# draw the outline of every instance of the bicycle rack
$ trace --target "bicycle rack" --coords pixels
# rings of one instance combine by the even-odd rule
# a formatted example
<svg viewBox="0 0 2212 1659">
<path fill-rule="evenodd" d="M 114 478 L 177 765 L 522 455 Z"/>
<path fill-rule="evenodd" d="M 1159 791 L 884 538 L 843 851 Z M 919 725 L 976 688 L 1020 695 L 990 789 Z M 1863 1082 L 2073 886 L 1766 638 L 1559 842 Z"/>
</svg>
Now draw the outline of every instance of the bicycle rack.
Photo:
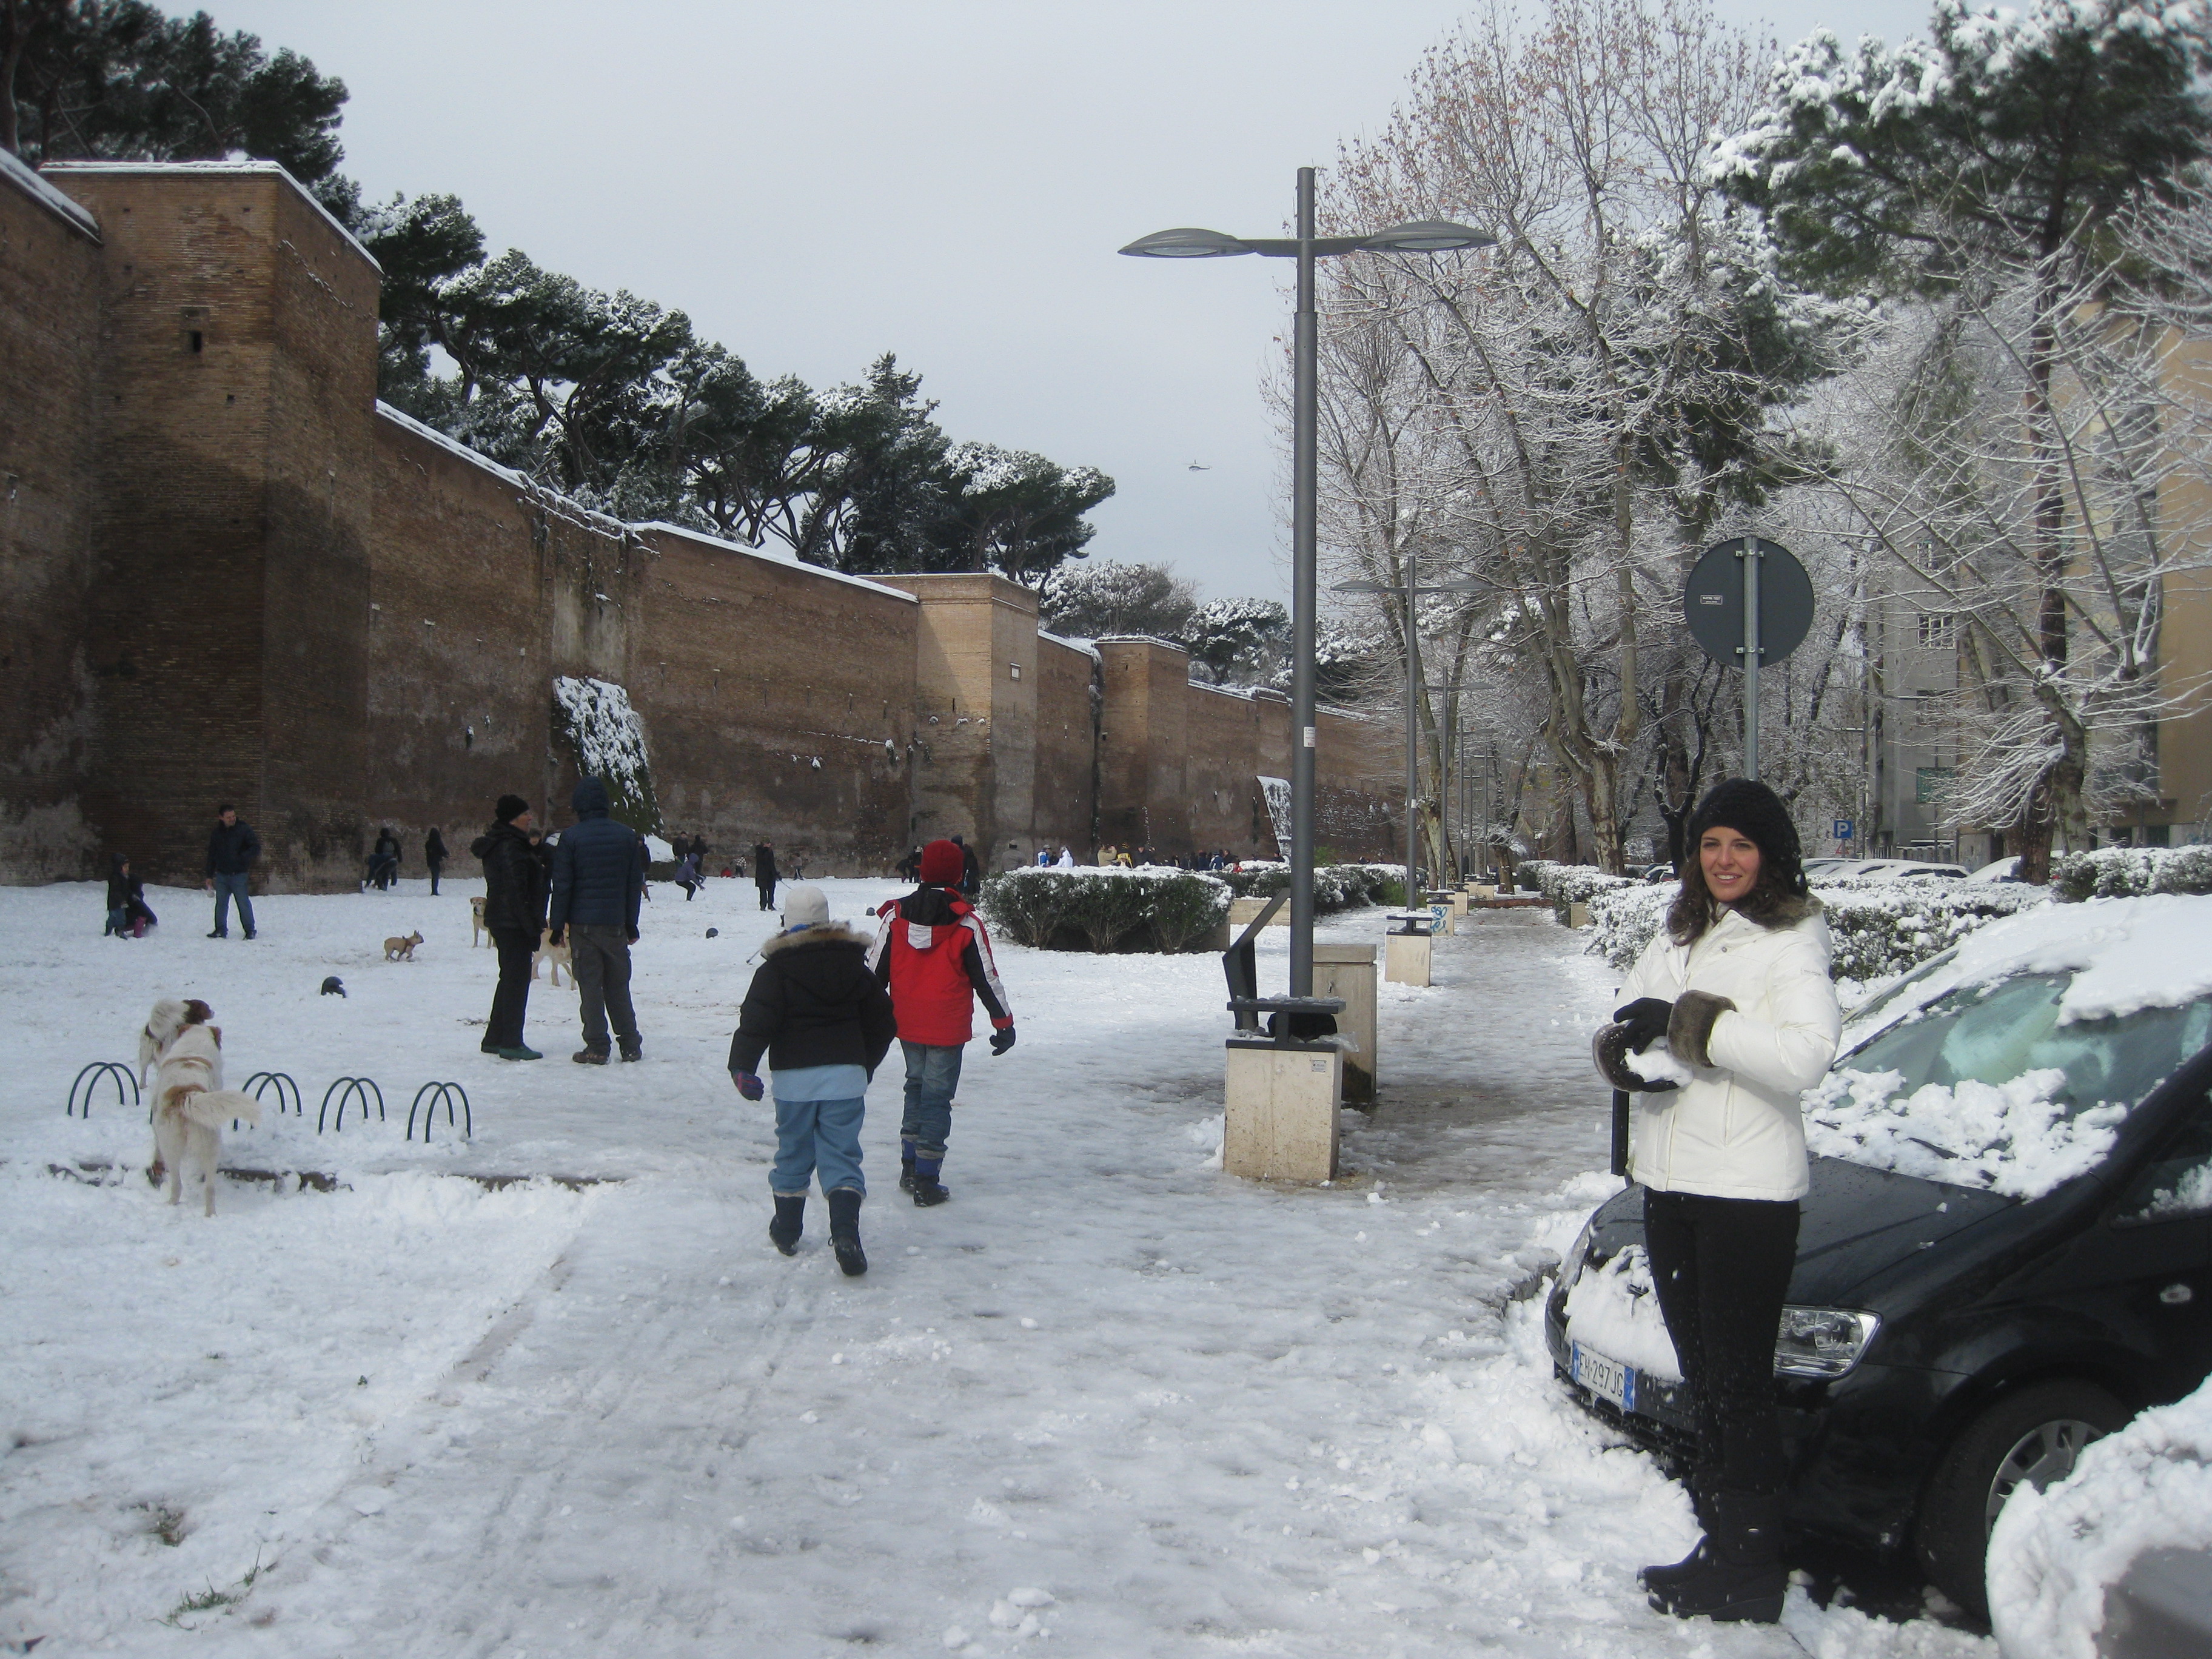
<svg viewBox="0 0 2212 1659">
<path fill-rule="evenodd" d="M 82 1091 L 83 1117 L 88 1121 L 94 1092 L 103 1079 L 112 1082 L 117 1092 L 118 1108 L 124 1104 L 123 1090 L 126 1081 L 130 1086 L 131 1104 L 140 1103 L 143 1097 L 136 1073 L 119 1062 L 95 1061 L 85 1066 L 72 1083 L 65 1109 L 65 1115 L 77 1115 L 80 1087 Z"/>
<path fill-rule="evenodd" d="M 304 1109 L 298 1085 L 289 1074 L 282 1073 L 259 1072 L 249 1077 L 242 1085 L 242 1091 L 251 1094 L 258 1102 L 263 1100 L 267 1091 L 273 1087 L 277 1094 L 276 1113 L 281 1115 L 288 1109 L 295 1115 L 304 1116 Z"/>
<path fill-rule="evenodd" d="M 348 1103 L 358 1102 L 362 1117 L 365 1121 L 370 1100 L 374 1097 L 380 1122 L 386 1119 L 385 1103 L 380 1089 L 374 1080 L 365 1077 L 343 1077 L 335 1080 L 325 1092 L 318 1114 L 318 1134 L 324 1132 L 325 1117 L 335 1097 L 337 1104 L 332 1133 L 342 1133 L 344 1113 Z"/>
<path fill-rule="evenodd" d="M 472 1139 L 472 1116 L 465 1088 L 459 1083 L 433 1081 L 424 1085 L 418 1090 L 410 1108 L 405 1139 L 411 1140 L 416 1110 L 428 1097 L 428 1105 L 422 1115 L 426 1146 L 431 1139 L 431 1127 L 438 1105 L 443 1103 L 447 1112 L 449 1129 L 454 1126 L 453 1103 L 457 1098 L 461 1108 L 462 1139 Z"/>
</svg>

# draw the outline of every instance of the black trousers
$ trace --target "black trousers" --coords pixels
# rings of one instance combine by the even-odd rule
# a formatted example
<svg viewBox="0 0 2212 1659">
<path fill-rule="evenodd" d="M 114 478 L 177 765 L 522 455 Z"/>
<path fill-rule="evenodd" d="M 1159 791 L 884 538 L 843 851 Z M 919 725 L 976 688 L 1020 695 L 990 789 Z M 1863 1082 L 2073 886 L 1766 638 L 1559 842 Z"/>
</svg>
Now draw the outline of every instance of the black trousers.
<svg viewBox="0 0 2212 1659">
<path fill-rule="evenodd" d="M 756 883 L 759 901 L 759 909 L 765 911 L 774 908 L 777 879 L 772 878 L 766 880 L 757 879 Z"/>
<path fill-rule="evenodd" d="M 1779 1320 L 1795 1262 L 1800 1212 L 1796 1200 L 1767 1201 L 1646 1190 L 1644 1202 L 1647 1248 L 1660 1307 L 1697 1405 L 1698 1450 L 1696 1479 L 1707 1487 L 1773 1493 L 1784 1486 L 1789 1471 L 1779 1430 L 1772 1361 Z"/>
<path fill-rule="evenodd" d="M 498 979 L 483 1047 L 488 1049 L 522 1047 L 526 1003 L 532 976 L 532 964 L 538 938 L 536 930 L 495 928 L 490 930 L 498 961 Z"/>
<path fill-rule="evenodd" d="M 431 894 L 434 897 L 439 894 L 439 886 L 442 868 L 442 861 L 434 860 L 428 862 L 428 867 Z"/>
</svg>

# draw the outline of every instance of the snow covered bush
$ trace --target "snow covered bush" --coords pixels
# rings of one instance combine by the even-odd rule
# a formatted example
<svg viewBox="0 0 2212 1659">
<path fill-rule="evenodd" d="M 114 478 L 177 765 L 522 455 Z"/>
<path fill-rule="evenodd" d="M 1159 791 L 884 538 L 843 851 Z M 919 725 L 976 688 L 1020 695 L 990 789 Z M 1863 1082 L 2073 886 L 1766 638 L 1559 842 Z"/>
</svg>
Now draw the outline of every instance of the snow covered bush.
<svg viewBox="0 0 2212 1659">
<path fill-rule="evenodd" d="M 2137 896 L 2153 893 L 2212 894 L 2212 846 L 2197 845 L 2175 848 L 2118 848 L 2069 854 L 2055 861 L 2051 885 L 2064 902 L 2082 902 L 2092 898 Z"/>
<path fill-rule="evenodd" d="M 1833 947 L 1832 976 L 1865 983 L 1893 976 L 1934 956 L 1990 921 L 2047 903 L 2047 890 L 1999 884 L 1956 884 L 1944 886 L 1871 884 L 1817 885 L 1814 892 L 1824 907 Z M 1599 890 L 1588 901 L 1596 933 L 1590 948 L 1617 969 L 1628 969 L 1661 927 L 1680 885 L 1627 883 Z"/>
<path fill-rule="evenodd" d="M 2212 1382 L 2179 1402 L 2144 1412 L 2121 1430 L 2087 1447 L 2069 1477 L 2039 1492 L 2031 1481 L 2021 1481 L 1997 1518 L 1988 1545 L 1987 1580 L 1994 1631 L 2003 1653 L 2048 1659 L 2094 1659 L 2106 1650 L 2098 1638 L 2106 1621 L 2107 1591 L 2148 1550 L 2212 1550 Z"/>
<path fill-rule="evenodd" d="M 1206 948 L 1205 941 L 1228 916 L 1231 893 L 1228 884 L 1214 875 L 1161 869 L 1026 867 L 988 877 L 980 900 L 984 918 L 1014 942 L 1041 949 L 1174 952 Z"/>
<path fill-rule="evenodd" d="M 1538 892 L 1549 902 L 1563 926 L 1570 921 L 1571 905 L 1576 902 L 1589 903 L 1601 895 L 1645 885 L 1633 878 L 1611 874 L 1594 866 L 1561 864 L 1547 860 L 1529 860 L 1521 862 L 1515 870 L 1517 886 Z"/>
<path fill-rule="evenodd" d="M 1315 898 L 1317 915 L 1375 904 L 1401 904 L 1404 902 L 1402 866 L 1395 865 L 1334 864 L 1317 866 L 1315 872 Z M 1237 897 L 1265 897 L 1290 890 L 1290 871 L 1287 864 L 1247 865 L 1243 870 L 1221 874 Z"/>
<path fill-rule="evenodd" d="M 553 734 L 572 756 L 580 775 L 599 777 L 608 787 L 611 817 L 643 833 L 659 828 L 659 816 L 642 724 L 622 685 L 594 678 L 562 676 L 553 680 Z"/>
</svg>

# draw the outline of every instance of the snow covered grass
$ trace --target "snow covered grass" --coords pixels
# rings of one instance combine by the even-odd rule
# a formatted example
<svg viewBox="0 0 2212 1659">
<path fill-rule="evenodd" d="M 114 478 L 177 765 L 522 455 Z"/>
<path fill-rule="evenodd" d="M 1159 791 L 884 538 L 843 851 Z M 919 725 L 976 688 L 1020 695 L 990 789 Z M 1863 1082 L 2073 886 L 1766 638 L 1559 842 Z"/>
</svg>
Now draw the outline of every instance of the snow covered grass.
<svg viewBox="0 0 2212 1659">
<path fill-rule="evenodd" d="M 2008 1500 L 1990 1538 L 1988 1581 L 1996 1632 L 2006 1655 L 2026 1659 L 2097 1659 L 2108 1590 L 2147 1550 L 2212 1550 L 2212 1382 L 2178 1403 L 2144 1412 L 2121 1430 L 2086 1449 L 2070 1477 L 2039 1493 L 2024 1481 Z"/>
<path fill-rule="evenodd" d="M 166 926 L 146 942 L 101 940 L 96 887 L 0 890 L 15 1052 L 0 1087 L 0 1300 L 12 1338 L 0 1363 L 0 1640 L 59 1653 L 687 1655 L 1159 1654 L 1761 1656 L 1978 1656 L 1988 1642 L 1791 1600 L 1787 1633 L 1678 1626 L 1644 1609 L 1634 1569 L 1683 1551 L 1692 1528 L 1681 1492 L 1565 1398 L 1540 1343 L 1542 1278 L 1603 1195 L 1604 1101 L 1585 1047 L 1609 976 L 1541 915 L 1504 913 L 1438 945 L 1435 986 L 1381 989 L 1382 1109 L 1346 1118 L 1346 1176 L 1328 1190 L 1255 1187 L 1218 1171 L 1224 987 L 1214 959 L 1000 951 L 1022 1040 L 1002 1060 L 969 1050 L 946 1170 L 953 1203 L 917 1212 L 881 1179 L 896 1152 L 897 1080 L 879 1076 L 863 1145 L 879 1185 L 862 1218 L 873 1271 L 846 1281 L 823 1250 L 818 1203 L 795 1261 L 765 1243 L 770 1116 L 730 1089 L 724 1052 L 755 947 L 772 929 L 747 884 L 715 881 L 691 904 L 657 888 L 636 957 L 644 1064 L 573 1067 L 574 993 L 536 988 L 528 1032 L 547 1060 L 511 1065 L 478 1054 L 492 956 L 468 947 L 467 883 L 360 896 L 258 899 L 260 940 L 206 941 L 200 894 L 154 892 Z M 69 1081 L 89 1058 L 125 1058 L 149 1002 L 166 991 L 211 1001 L 234 1076 L 281 1068 L 301 1080 L 309 1117 L 226 1137 L 230 1166 L 331 1173 L 336 1190 L 226 1182 L 214 1220 L 164 1206 L 143 1181 L 144 1117 L 104 1097 L 87 1120 L 61 1115 Z M 404 1099 L 424 1079 L 470 1087 L 476 1139 L 403 1142 Z M 316 1136 L 320 1089 L 345 1073 L 377 1077 L 396 1115 Z M 830 881 L 833 913 L 853 918 L 894 884 Z M 1263 984 L 1281 984 L 1287 943 L 1277 929 L 1260 943 Z M 381 938 L 418 928 L 417 962 L 385 964 Z M 1325 938 L 1379 939 L 1371 912 L 1333 922 Z M 541 1177 L 491 1191 L 459 1176 Z"/>
</svg>

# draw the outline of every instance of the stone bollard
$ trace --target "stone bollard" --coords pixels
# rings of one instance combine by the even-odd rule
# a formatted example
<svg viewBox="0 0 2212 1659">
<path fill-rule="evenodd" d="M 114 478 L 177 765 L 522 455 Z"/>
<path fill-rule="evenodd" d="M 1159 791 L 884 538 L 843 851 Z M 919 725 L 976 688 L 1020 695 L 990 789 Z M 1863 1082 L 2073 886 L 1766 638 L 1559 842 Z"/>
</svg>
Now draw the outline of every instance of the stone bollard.
<svg viewBox="0 0 2212 1659">
<path fill-rule="evenodd" d="M 1257 919 L 1270 902 L 1267 897 L 1241 897 L 1232 899 L 1228 921 L 1230 927 L 1240 932 Z M 1270 926 L 1288 927 L 1290 919 L 1290 907 L 1285 903 L 1279 908 L 1270 921 Z"/>
<path fill-rule="evenodd" d="M 1265 1036 L 1231 1037 L 1226 1044 L 1224 1134 L 1222 1166 L 1226 1173 L 1249 1179 L 1319 1182 L 1335 1178 L 1339 1146 L 1338 1106 L 1343 1079 L 1343 1054 L 1333 1043 L 1278 1042 Z"/>
<path fill-rule="evenodd" d="M 1568 924 L 1572 929 L 1589 927 L 1591 921 L 1588 905 L 1583 902 L 1577 901 L 1570 902 Z"/>
<path fill-rule="evenodd" d="M 1427 932 L 1408 933 L 1394 931 L 1385 938 L 1384 977 L 1387 981 L 1425 988 L 1431 985 L 1432 945 Z"/>
<path fill-rule="evenodd" d="M 1342 1054 L 1342 1099 L 1347 1104 L 1370 1105 L 1375 1098 L 1377 1076 L 1376 951 L 1374 945 L 1316 943 L 1313 948 L 1314 993 L 1316 996 L 1341 999 L 1346 1005 L 1337 1028 L 1358 1042 L 1357 1051 Z"/>
</svg>

